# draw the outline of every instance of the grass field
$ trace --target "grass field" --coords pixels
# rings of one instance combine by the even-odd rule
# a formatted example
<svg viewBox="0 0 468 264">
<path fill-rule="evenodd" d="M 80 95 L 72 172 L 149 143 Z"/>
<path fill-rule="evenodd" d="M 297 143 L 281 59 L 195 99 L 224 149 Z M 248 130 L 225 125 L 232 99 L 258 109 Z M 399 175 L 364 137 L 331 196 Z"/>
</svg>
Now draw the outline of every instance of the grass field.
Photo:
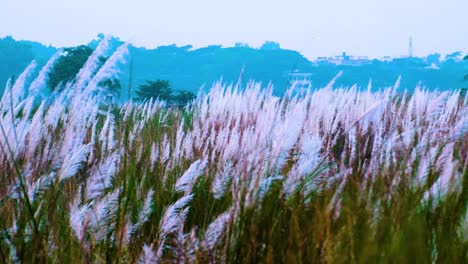
<svg viewBox="0 0 468 264">
<path fill-rule="evenodd" d="M 280 98 L 272 95 L 271 90 L 254 82 L 243 88 L 216 83 L 208 94 L 200 94 L 196 100 L 185 108 L 170 107 L 158 101 L 109 104 L 99 96 L 98 82 L 113 73 L 112 65 L 124 57 L 125 46 L 118 50 L 100 70 L 93 68 L 104 46 L 100 46 L 73 82 L 67 85 L 62 93 L 47 96 L 40 95 L 50 64 L 37 75 L 33 64 L 7 89 L 0 102 L 0 263 L 339 263 L 467 263 L 468 259 L 468 98 L 456 92 L 432 92 L 417 88 L 413 93 L 396 93 L 396 87 L 384 88 L 380 92 L 360 91 L 355 88 L 333 89 L 333 80 L 328 86 L 313 92 L 289 93 Z"/>
</svg>

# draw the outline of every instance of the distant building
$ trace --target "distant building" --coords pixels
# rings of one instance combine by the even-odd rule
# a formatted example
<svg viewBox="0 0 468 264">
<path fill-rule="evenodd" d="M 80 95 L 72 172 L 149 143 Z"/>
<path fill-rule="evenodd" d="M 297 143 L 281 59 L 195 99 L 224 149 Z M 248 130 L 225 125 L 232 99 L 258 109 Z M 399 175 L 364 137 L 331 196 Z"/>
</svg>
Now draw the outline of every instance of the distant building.
<svg viewBox="0 0 468 264">
<path fill-rule="evenodd" d="M 371 62 L 371 60 L 366 56 L 348 56 L 345 51 L 341 56 L 327 57 L 318 57 L 316 61 L 316 63 L 322 62 L 326 62 L 338 65 L 347 66 L 359 66 L 372 63 Z"/>
<path fill-rule="evenodd" d="M 383 58 L 379 59 L 380 61 L 387 62 L 391 62 L 393 59 L 393 57 L 389 56 L 384 56 Z"/>
<path fill-rule="evenodd" d="M 293 86 L 297 89 L 307 89 L 311 88 L 312 84 L 312 74 L 310 73 L 303 73 L 296 71 L 289 73 L 288 76 L 289 87 L 293 87 Z"/>
<path fill-rule="evenodd" d="M 438 64 L 432 63 L 431 64 L 431 65 L 425 67 L 425 69 L 433 70 L 437 70 L 441 69 L 436 65 Z"/>
</svg>

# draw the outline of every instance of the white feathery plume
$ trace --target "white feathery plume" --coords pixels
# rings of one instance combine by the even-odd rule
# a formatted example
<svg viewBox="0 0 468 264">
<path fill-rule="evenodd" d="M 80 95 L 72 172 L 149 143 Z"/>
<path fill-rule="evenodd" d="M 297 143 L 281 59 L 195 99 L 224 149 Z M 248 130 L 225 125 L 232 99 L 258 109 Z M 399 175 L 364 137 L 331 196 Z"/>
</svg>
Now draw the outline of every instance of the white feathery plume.
<svg viewBox="0 0 468 264">
<path fill-rule="evenodd" d="M 73 176 L 78 172 L 82 165 L 86 160 L 91 148 L 88 144 L 81 146 L 73 151 L 68 153 L 65 157 L 62 165 L 59 172 L 59 177 L 60 181 L 66 180 L 67 179 Z"/>
<path fill-rule="evenodd" d="M 26 92 L 27 81 L 31 78 L 34 72 L 37 67 L 37 65 L 36 61 L 33 61 L 23 72 L 18 78 L 13 85 L 11 89 L 11 98 L 7 98 L 12 100 L 11 104 L 12 102 L 13 107 L 17 106 L 17 105 L 23 98 Z M 2 105 L 5 103 L 2 99 Z"/>
<path fill-rule="evenodd" d="M 233 176 L 232 173 L 233 168 L 232 167 L 232 163 L 227 163 L 224 167 L 221 172 L 216 174 L 213 181 L 211 188 L 211 192 L 212 192 L 215 199 L 219 199 L 223 197 L 230 183 Z"/>
<path fill-rule="evenodd" d="M 172 156 L 172 159 L 174 163 L 179 163 L 179 161 L 183 152 L 182 149 L 182 143 L 184 139 L 185 135 L 184 130 L 184 126 L 183 121 L 179 126 L 177 130 L 176 137 L 176 143 L 174 148 L 174 152 Z"/>
<path fill-rule="evenodd" d="M 322 141 L 320 136 L 312 135 L 311 136 L 303 137 L 301 147 L 301 155 L 297 163 L 298 165 L 298 174 L 303 175 L 310 173 L 315 167 L 319 161 L 320 157 L 320 151 L 322 147 Z"/>
<path fill-rule="evenodd" d="M 131 117 L 133 112 L 137 106 L 134 105 L 132 100 L 125 105 L 125 108 L 122 108 L 122 110 L 125 109 L 123 117 L 123 120 L 126 121 Z"/>
<path fill-rule="evenodd" d="M 152 248 L 152 246 L 149 246 L 145 244 L 142 249 L 139 260 L 139 264 L 154 264 L 158 263 L 158 259 L 156 256 L 156 254 Z"/>
<path fill-rule="evenodd" d="M 35 97 L 35 96 L 44 94 L 46 86 L 46 82 L 48 79 L 48 75 L 52 69 L 55 63 L 60 56 L 60 52 L 56 52 L 48 61 L 46 65 L 42 68 L 38 75 L 34 80 L 29 87 L 29 96 L 31 96 Z"/>
<path fill-rule="evenodd" d="M 164 164 L 169 160 L 171 152 L 171 145 L 168 139 L 167 134 L 164 134 L 162 143 L 163 147 L 163 151 L 162 160 L 161 162 Z"/>
<path fill-rule="evenodd" d="M 61 117 L 65 110 L 65 105 L 61 102 L 57 100 L 47 109 L 47 112 L 43 120 L 45 126 L 51 126 L 52 129 L 55 129 L 57 126 Z"/>
<path fill-rule="evenodd" d="M 194 141 L 193 137 L 190 133 L 184 138 L 183 145 L 183 154 L 182 154 L 185 159 L 190 160 L 194 159 L 193 145 L 194 145 L 193 141 Z"/>
<path fill-rule="evenodd" d="M 152 171 L 154 168 L 154 164 L 158 161 L 159 155 L 159 145 L 157 143 L 153 142 L 151 147 L 150 162 L 150 170 Z"/>
<path fill-rule="evenodd" d="M 225 234 L 225 232 L 228 228 L 228 224 L 232 218 L 233 214 L 233 209 L 229 209 L 229 210 L 223 213 L 216 218 L 208 227 L 205 232 L 204 237 L 203 244 L 206 248 L 208 251 L 212 251 L 216 245 L 222 238 Z"/>
<path fill-rule="evenodd" d="M 176 191 L 179 192 L 183 192 L 186 194 L 190 193 L 192 190 L 193 186 L 198 178 L 198 177 L 202 175 L 207 164 L 207 160 L 198 160 L 194 162 L 193 162 L 190 166 L 185 172 L 177 181 L 175 187 Z"/>
<path fill-rule="evenodd" d="M 45 102 L 42 102 L 32 117 L 30 125 L 30 130 L 28 134 L 29 139 L 28 150 L 28 157 L 32 157 L 33 154 L 36 150 L 43 135 L 43 120 L 44 116 Z"/>
<path fill-rule="evenodd" d="M 418 184 L 421 186 L 426 183 L 426 178 L 430 168 L 430 157 L 424 156 L 422 157 L 421 157 L 418 168 L 417 173 L 416 179 Z"/>
<path fill-rule="evenodd" d="M 117 189 L 101 198 L 100 200 L 96 201 L 92 204 L 92 212 L 88 213 L 89 221 L 89 225 L 91 233 L 98 242 L 105 239 L 108 233 L 112 232 L 116 225 L 115 219 L 118 206 L 118 200 L 120 195 L 121 189 L 117 187 Z"/>
<path fill-rule="evenodd" d="M 55 172 L 51 172 L 50 174 L 43 176 L 42 176 L 38 179 L 32 184 L 28 184 L 28 194 L 29 198 L 32 202 L 36 200 L 39 196 L 48 190 L 56 180 L 56 174 Z"/>
<path fill-rule="evenodd" d="M 187 215 L 189 207 L 186 206 L 190 203 L 194 195 L 190 194 L 182 197 L 173 204 L 166 209 L 164 214 L 160 222 L 159 241 L 159 245 L 157 253 L 158 258 L 161 258 L 165 247 L 167 236 L 170 234 L 178 234 L 183 230 L 183 226 Z"/>
<path fill-rule="evenodd" d="M 94 122 L 94 123 L 91 128 L 90 142 L 88 143 L 92 146 L 94 146 L 96 142 L 97 134 L 97 122 Z M 88 165 L 91 165 L 94 161 L 95 155 L 95 151 L 90 151 L 90 153 L 88 159 Z"/>
<path fill-rule="evenodd" d="M 119 162 L 120 156 L 116 151 L 115 153 L 107 157 L 99 164 L 92 170 L 91 175 L 87 180 L 86 185 L 86 198 L 89 200 L 94 199 L 102 195 L 106 189 L 110 187 L 113 178 L 117 172 L 117 165 Z"/>
<path fill-rule="evenodd" d="M 102 129 L 99 136 L 99 139 L 103 148 L 104 152 L 111 151 L 115 144 L 114 139 L 114 123 L 112 115 L 109 113 L 107 113 L 107 116 Z"/>
<path fill-rule="evenodd" d="M 153 202 L 154 190 L 152 189 L 148 192 L 142 207 L 138 215 L 138 219 L 136 223 L 131 225 L 132 226 L 128 229 L 129 235 L 128 233 L 128 237 L 131 237 L 131 235 L 136 233 L 147 220 L 152 212 L 153 206 Z"/>
<path fill-rule="evenodd" d="M 449 187 L 453 180 L 458 180 L 454 176 L 457 161 L 453 161 L 453 158 L 452 158 L 455 145 L 454 143 L 448 143 L 442 150 L 437 160 L 435 165 L 438 170 L 440 174 L 436 182 L 432 186 L 429 191 L 429 193 L 436 196 L 436 197 L 440 197 L 444 196 L 447 192 Z"/>
<path fill-rule="evenodd" d="M 13 80 L 12 79 L 8 79 L 6 83 L 6 85 L 4 91 L 0 100 L 0 112 L 2 112 L 2 113 L 10 110 L 11 108 L 9 103 L 12 102 L 10 97 L 13 84 Z"/>
<path fill-rule="evenodd" d="M 104 64 L 98 71 L 94 77 L 90 80 L 85 90 L 85 94 L 91 94 L 97 90 L 95 89 L 99 89 L 99 83 L 103 80 L 113 77 L 118 73 L 117 67 L 118 63 L 124 61 L 125 56 L 128 52 L 128 44 L 122 44 L 108 59 Z"/>
<path fill-rule="evenodd" d="M 337 79 L 338 79 L 343 75 L 343 71 L 340 71 L 323 89 L 324 90 L 331 90 L 333 87 Z"/>
<path fill-rule="evenodd" d="M 103 40 L 101 40 L 96 48 L 88 59 L 83 67 L 81 68 L 76 77 L 75 87 L 77 87 L 80 89 L 84 88 L 91 79 L 93 74 L 94 74 L 98 71 L 100 64 L 100 59 L 102 56 L 106 56 L 110 48 L 110 36 L 105 36 Z"/>
<path fill-rule="evenodd" d="M 22 106 L 23 115 L 23 119 L 27 119 L 30 118 L 32 109 L 35 103 L 35 97 L 34 97 L 30 95 L 26 98 L 24 100 L 21 104 L 24 104 L 23 108 Z M 20 107 L 19 105 L 18 107 Z"/>
<path fill-rule="evenodd" d="M 273 176 L 267 177 L 262 179 L 258 190 L 258 197 L 259 201 L 263 200 L 264 197 L 268 192 L 272 184 L 276 181 L 281 181 L 285 178 L 284 177 L 280 175 L 275 175 L 277 176 Z"/>
<path fill-rule="evenodd" d="M 81 189 L 78 189 L 78 191 L 73 201 L 74 202 L 70 204 L 70 225 L 74 233 L 81 242 L 83 242 L 86 236 L 85 235 L 87 223 L 86 217 L 91 207 L 87 204 L 80 206 L 80 195 Z"/>
<path fill-rule="evenodd" d="M 461 113 L 461 119 L 456 123 L 451 132 L 452 136 L 451 137 L 452 142 L 462 138 L 468 134 L 468 108 L 465 108 L 464 111 L 462 109 Z"/>
<path fill-rule="evenodd" d="M 180 212 L 172 221 L 174 228 L 171 233 L 174 235 L 171 241 L 174 245 L 167 245 L 167 236 L 169 233 L 163 236 L 163 240 L 159 239 L 159 245 L 157 253 L 157 257 L 161 260 L 165 249 L 170 249 L 172 253 L 173 253 L 177 256 L 184 249 L 183 246 L 186 240 L 186 236 L 183 231 L 184 223 L 189 211 L 189 208 L 186 208 L 180 211 Z M 161 233 L 160 236 L 161 238 Z"/>
<path fill-rule="evenodd" d="M 160 223 L 160 238 L 164 238 L 167 235 L 174 231 L 177 227 L 175 224 L 177 224 L 177 221 L 173 221 L 179 216 L 180 216 L 183 209 L 187 207 L 188 204 L 192 201 L 193 195 L 194 194 L 190 194 L 182 197 L 173 204 L 166 209 Z"/>
</svg>

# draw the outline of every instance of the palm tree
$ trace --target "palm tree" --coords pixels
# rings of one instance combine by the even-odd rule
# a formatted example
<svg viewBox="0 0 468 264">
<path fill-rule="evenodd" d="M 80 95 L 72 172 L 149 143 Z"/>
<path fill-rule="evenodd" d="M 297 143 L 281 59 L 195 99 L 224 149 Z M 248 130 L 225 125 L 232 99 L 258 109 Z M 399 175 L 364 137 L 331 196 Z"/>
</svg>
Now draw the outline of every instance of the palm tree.
<svg viewBox="0 0 468 264">
<path fill-rule="evenodd" d="M 185 105 L 191 101 L 196 98 L 195 94 L 189 91 L 185 90 L 179 90 L 178 92 L 177 90 L 177 95 L 174 96 L 174 98 L 175 104 L 180 105 Z"/>
<path fill-rule="evenodd" d="M 146 80 L 146 84 L 140 85 L 139 90 L 135 92 L 138 96 L 137 99 L 140 100 L 157 99 L 157 98 L 163 100 L 168 101 L 172 99 L 172 89 L 168 80 L 161 80 L 159 79 L 155 81 Z"/>
</svg>

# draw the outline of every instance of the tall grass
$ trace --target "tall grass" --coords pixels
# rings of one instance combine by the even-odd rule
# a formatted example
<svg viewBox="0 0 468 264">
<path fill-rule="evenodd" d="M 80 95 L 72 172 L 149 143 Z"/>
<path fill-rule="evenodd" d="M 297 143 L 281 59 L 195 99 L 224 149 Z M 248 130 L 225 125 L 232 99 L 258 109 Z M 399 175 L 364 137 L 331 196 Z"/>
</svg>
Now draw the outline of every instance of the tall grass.
<svg viewBox="0 0 468 264">
<path fill-rule="evenodd" d="M 36 77 L 33 63 L 14 84 L 8 85 L 0 104 L 0 121 L 2 132 L 0 139 L 0 263 L 157 263 L 161 262 L 220 263 L 404 263 L 414 262 L 466 263 L 468 259 L 468 120 L 467 98 L 456 92 L 431 92 L 417 88 L 414 93 L 397 94 L 395 86 L 377 92 L 359 91 L 354 87 L 347 89 L 332 89 L 333 82 L 321 89 L 298 95 L 292 91 L 281 98 L 273 96 L 270 88 L 252 82 L 244 89 L 219 83 L 184 109 L 166 107 L 163 101 L 151 101 L 143 103 L 107 104 L 100 97 L 97 83 L 115 73 L 112 66 L 124 58 L 125 46 L 118 49 L 100 70 L 96 70 L 95 58 L 110 48 L 103 42 L 72 83 L 65 84 L 64 92 L 47 95 L 43 91 L 49 65 Z"/>
</svg>

